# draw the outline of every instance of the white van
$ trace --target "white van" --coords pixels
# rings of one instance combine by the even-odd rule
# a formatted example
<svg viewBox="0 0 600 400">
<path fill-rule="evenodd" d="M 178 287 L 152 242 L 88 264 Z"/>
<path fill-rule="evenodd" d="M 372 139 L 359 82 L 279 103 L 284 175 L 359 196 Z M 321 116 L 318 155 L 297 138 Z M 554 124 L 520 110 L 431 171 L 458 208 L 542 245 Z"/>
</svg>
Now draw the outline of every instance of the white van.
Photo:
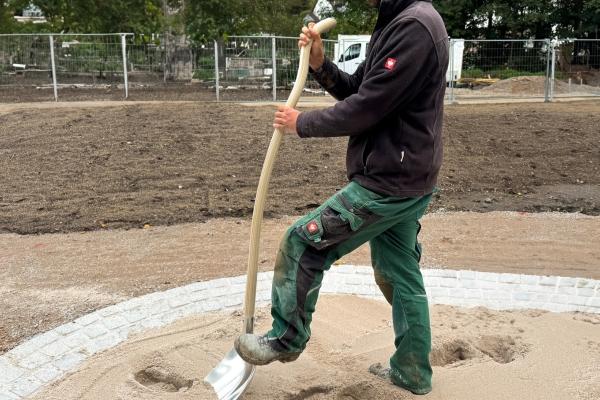
<svg viewBox="0 0 600 400">
<path fill-rule="evenodd" d="M 367 52 L 370 39 L 370 35 L 338 35 L 338 40 L 335 46 L 335 63 L 341 70 L 351 74 L 355 72 L 360 63 L 366 59 Z"/>
<path fill-rule="evenodd" d="M 335 45 L 335 64 L 342 70 L 350 74 L 354 73 L 361 62 L 365 60 L 370 40 L 370 35 L 339 35 L 337 43 Z M 449 64 L 446 77 L 448 82 L 454 81 L 455 82 L 461 79 L 465 45 L 465 41 L 461 39 L 454 39 L 452 43 L 453 45 L 450 51 L 450 57 L 453 57 Z"/>
</svg>

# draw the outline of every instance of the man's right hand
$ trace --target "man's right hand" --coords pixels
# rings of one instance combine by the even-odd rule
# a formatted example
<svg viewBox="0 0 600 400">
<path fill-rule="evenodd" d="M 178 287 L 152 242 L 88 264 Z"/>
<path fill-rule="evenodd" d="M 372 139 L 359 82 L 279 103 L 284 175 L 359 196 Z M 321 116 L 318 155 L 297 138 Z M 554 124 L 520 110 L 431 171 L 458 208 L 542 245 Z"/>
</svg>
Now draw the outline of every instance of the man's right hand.
<svg viewBox="0 0 600 400">
<path fill-rule="evenodd" d="M 319 33 L 313 29 L 315 24 L 314 22 L 308 23 L 308 27 L 303 27 L 302 32 L 298 43 L 299 47 L 305 47 L 312 40 L 313 42 L 310 55 L 309 64 L 313 70 L 317 70 L 323 65 L 325 57 L 324 54 L 323 42 Z"/>
</svg>

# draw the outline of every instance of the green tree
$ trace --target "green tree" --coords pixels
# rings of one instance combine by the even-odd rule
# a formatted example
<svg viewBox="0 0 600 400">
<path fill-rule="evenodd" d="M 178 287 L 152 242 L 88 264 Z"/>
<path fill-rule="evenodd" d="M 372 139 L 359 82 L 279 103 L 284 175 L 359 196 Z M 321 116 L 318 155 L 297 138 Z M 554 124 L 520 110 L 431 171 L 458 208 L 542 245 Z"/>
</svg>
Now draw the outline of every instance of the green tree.
<svg viewBox="0 0 600 400">
<path fill-rule="evenodd" d="M 32 3 L 39 7 L 51 24 L 57 31 L 87 33 L 111 33 L 120 32 L 151 33 L 160 31 L 163 17 L 162 9 L 160 0 L 113 0 L 109 1 L 95 0 L 33 0 Z"/>
<path fill-rule="evenodd" d="M 519 2 L 515 2 L 508 0 L 496 0 L 485 3 L 482 8 L 488 14 L 488 24 L 484 32 L 487 39 L 494 39 L 513 38 L 511 39 L 535 38 L 540 39 L 552 36 L 552 22 L 550 18 L 553 7 L 552 0 L 523 0 Z"/>
<path fill-rule="evenodd" d="M 186 0 L 183 9 L 184 18 L 187 34 L 195 41 L 204 41 L 233 35 L 256 34 L 260 33 L 284 35 L 297 35 L 302 25 L 303 17 L 311 9 L 311 1 L 305 0 L 230 0 L 226 2 L 219 0 Z"/>
<path fill-rule="evenodd" d="M 11 8 L 9 3 L 2 0 L 0 0 L 0 33 L 9 33 L 13 32 L 13 23 L 14 9 Z"/>
<path fill-rule="evenodd" d="M 558 36 L 567 37 L 592 38 L 600 38 L 599 34 L 600 26 L 600 0 L 557 0 L 555 9 L 551 19 L 558 25 L 557 32 Z"/>
<path fill-rule="evenodd" d="M 552 21 L 550 17 L 553 9 L 553 0 L 525 0 L 518 2 L 507 0 L 441 0 L 434 3 L 446 23 L 449 36 L 458 38 L 473 39 L 545 38 L 552 36 Z"/>
<path fill-rule="evenodd" d="M 368 34 L 372 33 L 374 27 L 377 19 L 377 9 L 372 6 L 365 0 L 346 0 L 342 1 L 332 1 L 333 10 L 332 16 L 336 18 L 337 22 L 336 28 L 332 34 Z"/>
<path fill-rule="evenodd" d="M 434 2 L 434 5 L 444 20 L 449 36 L 457 38 L 468 38 L 473 37 L 477 28 L 477 24 L 481 21 L 476 17 L 475 12 L 482 2 L 476 2 L 472 0 L 446 0 L 444 1 L 438 1 Z"/>
<path fill-rule="evenodd" d="M 583 13 L 584 18 L 583 19 L 581 37 L 585 37 L 597 39 L 600 39 L 600 0 L 587 0 L 585 3 Z"/>
<path fill-rule="evenodd" d="M 128 32 L 141 33 L 162 33 L 166 26 L 171 34 L 187 34 L 194 40 L 199 41 L 225 37 L 229 35 L 262 33 L 293 36 L 297 35 L 305 17 L 314 7 L 317 0 L 82 0 L 0 0 L 0 32 L 40 32 L 55 31 L 90 33 Z M 600 0 L 525 0 L 518 2 L 507 0 L 435 0 L 434 5 L 443 17 L 450 37 L 470 39 L 544 38 L 556 35 L 562 37 L 600 38 Z M 337 33 L 352 34 L 370 34 L 378 13 L 364 0 L 330 0 L 333 10 L 332 14 L 338 21 L 338 28 L 328 36 L 333 38 Z M 29 24 L 15 23 L 13 15 L 31 3 L 40 7 L 48 20 L 48 24 Z M 171 11 L 165 15 L 163 7 L 166 3 Z"/>
</svg>

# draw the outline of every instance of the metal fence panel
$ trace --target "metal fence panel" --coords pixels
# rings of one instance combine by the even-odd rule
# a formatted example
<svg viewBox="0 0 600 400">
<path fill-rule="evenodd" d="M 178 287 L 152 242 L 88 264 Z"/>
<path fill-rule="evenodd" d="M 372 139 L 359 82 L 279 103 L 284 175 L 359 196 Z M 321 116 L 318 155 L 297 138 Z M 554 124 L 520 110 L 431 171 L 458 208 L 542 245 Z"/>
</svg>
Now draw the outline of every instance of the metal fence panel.
<svg viewBox="0 0 600 400">
<path fill-rule="evenodd" d="M 456 100 L 467 99 L 506 98 L 544 98 L 549 84 L 548 75 L 548 57 L 551 57 L 551 47 L 547 40 L 464 40 L 464 49 L 451 45 L 453 59 L 462 58 L 462 68 L 458 71 L 453 71 L 453 79 L 450 86 L 451 98 Z M 451 68 L 458 63 L 451 61 Z"/>
<path fill-rule="evenodd" d="M 300 54 L 298 47 L 298 38 L 276 38 L 277 58 L 278 62 L 277 69 L 277 84 L 279 89 L 287 91 L 291 91 L 297 76 Z M 318 83 L 310 76 L 306 84 L 305 95 L 316 94 L 324 94 L 324 92 Z M 328 40 L 323 40 L 325 55 L 331 59 L 334 57 L 334 48 L 336 41 Z"/>
<path fill-rule="evenodd" d="M 48 36 L 26 35 L 0 35 L 0 84 L 5 85 L 39 85 L 51 83 L 50 54 L 50 48 Z"/>
<path fill-rule="evenodd" d="M 96 36 L 78 35 L 59 35 L 54 37 L 57 74 L 57 79 L 60 85 L 68 85 L 84 87 L 91 85 L 97 86 L 119 84 L 123 84 L 123 63 L 121 41 L 121 35 L 100 35 Z"/>
<path fill-rule="evenodd" d="M 223 40 L 199 44 L 190 43 L 185 37 L 168 37 L 121 34 L 39 34 L 35 35 L 0 35 L 0 101 L 33 101 L 53 99 L 52 49 L 60 100 L 90 99 L 121 99 L 131 93 L 137 99 L 227 100 L 238 101 L 269 100 L 285 101 L 295 81 L 299 59 L 296 37 L 251 36 L 236 36 Z M 514 98 L 550 100 L 555 97 L 577 97 L 600 96 L 600 40 L 469 40 L 451 39 L 447 97 L 450 102 Z M 326 55 L 348 72 L 365 57 L 366 43 L 350 43 L 347 38 L 341 42 L 324 40 Z M 326 94 L 315 81 L 309 78 L 304 96 Z M 50 48 L 52 38 L 54 46 Z"/>
<path fill-rule="evenodd" d="M 49 100 L 53 98 L 50 50 L 50 43 L 48 35 L 0 35 L 0 86 L 4 87 L 3 101 L 13 101 L 18 100 L 22 88 L 26 88 L 30 91 L 36 91 L 41 92 L 38 97 L 44 100 Z"/>
<path fill-rule="evenodd" d="M 128 43 L 123 41 L 124 34 L 39 34 L 37 35 L 0 35 L 0 87 L 3 101 L 34 101 L 54 99 L 56 94 L 61 98 L 73 89 L 77 89 L 79 96 L 88 89 L 92 91 L 88 94 L 84 94 L 84 98 L 95 98 L 104 89 L 104 93 L 111 92 L 111 98 L 121 98 L 126 97 L 124 48 Z"/>
<path fill-rule="evenodd" d="M 554 72 L 553 97 L 579 97 L 600 96 L 600 40 L 569 40 L 554 40 L 555 57 Z"/>
<path fill-rule="evenodd" d="M 260 36 L 250 37 L 232 36 L 226 41 L 218 42 L 219 68 L 219 80 L 222 87 L 221 98 L 225 100 L 269 100 L 272 96 L 272 76 L 273 72 L 272 41 L 270 37 Z"/>
<path fill-rule="evenodd" d="M 147 43 L 136 43 L 131 39 L 127 46 L 127 58 L 129 78 L 133 86 L 137 82 L 141 83 L 156 84 L 163 82 L 165 74 L 165 55 L 164 48 L 159 44 L 153 42 Z"/>
<path fill-rule="evenodd" d="M 232 36 L 227 41 L 217 42 L 219 58 L 218 62 L 220 95 L 222 100 L 285 100 L 292 88 L 296 78 L 299 60 L 298 39 L 290 37 L 244 36 Z M 213 65 L 209 62 L 198 65 L 197 75 L 207 77 L 213 75 Z M 325 93 L 314 80 L 308 79 L 305 95 Z M 333 57 L 335 41 L 324 40 L 326 55 Z"/>
</svg>

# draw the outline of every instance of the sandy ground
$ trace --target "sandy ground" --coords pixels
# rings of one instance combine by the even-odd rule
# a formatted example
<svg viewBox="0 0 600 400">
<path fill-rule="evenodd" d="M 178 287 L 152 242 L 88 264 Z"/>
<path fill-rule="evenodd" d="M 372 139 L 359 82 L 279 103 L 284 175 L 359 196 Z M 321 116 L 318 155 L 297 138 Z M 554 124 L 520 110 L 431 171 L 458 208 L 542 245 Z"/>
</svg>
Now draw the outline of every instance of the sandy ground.
<svg viewBox="0 0 600 400">
<path fill-rule="evenodd" d="M 205 223 L 143 229 L 21 236 L 13 234 L 0 235 L 0 265 L 7 267 L 0 269 L 0 354 L 34 334 L 48 330 L 88 312 L 129 298 L 194 282 L 228 276 L 242 275 L 246 272 L 250 220 L 230 219 L 210 219 Z M 546 275 L 572 276 L 599 279 L 600 241 L 600 217 L 571 214 L 534 214 L 495 212 L 486 214 L 472 213 L 434 213 L 424 217 L 421 237 L 424 247 L 422 266 Z M 265 221 L 259 264 L 261 271 L 272 269 L 279 239 L 294 217 Z M 366 246 L 339 262 L 360 265 L 370 265 L 370 253 Z"/>
<path fill-rule="evenodd" d="M 425 397 L 415 396 L 367 373 L 369 365 L 376 362 L 386 363 L 393 349 L 393 332 L 391 326 L 389 306 L 385 303 L 348 296 L 322 296 L 313 325 L 313 335 L 306 352 L 294 363 L 282 365 L 278 363 L 259 368 L 244 400 L 291 399 L 395 400 L 420 398 L 436 400 L 553 399 L 591 400 L 600 398 L 600 317 L 581 314 L 554 314 L 535 311 L 495 312 L 480 308 L 469 310 L 437 305 L 432 310 L 433 348 L 431 359 L 434 369 L 434 390 Z M 92 358 L 77 371 L 36 396 L 36 400 L 173 399 L 210 399 L 217 398 L 202 380 L 229 349 L 240 325 L 240 315 L 210 315 L 181 321 L 169 327 L 144 334 L 120 346 Z M 266 312 L 261 311 L 257 330 L 267 330 L 271 319 Z"/>
<path fill-rule="evenodd" d="M 272 107 L 242 107 L 230 104 L 196 103 L 98 103 L 32 107 L 0 106 L 0 233 L 0 339 L 0 354 L 32 336 L 94 310 L 139 295 L 212 278 L 244 274 L 246 263 L 249 223 L 260 168 L 271 133 Z M 597 126 L 600 121 L 600 102 L 568 104 L 482 105 L 448 107 L 445 129 L 446 158 L 432 214 L 425 219 L 422 240 L 425 246 L 423 265 L 507 272 L 600 278 L 600 216 L 600 197 Z M 596 317 L 569 314 L 497 313 L 437 307 L 433 308 L 436 343 L 436 399 L 541 398 L 598 399 L 598 386 L 598 322 Z M 198 380 L 228 349 L 239 326 L 239 317 L 208 316 L 178 323 L 168 331 L 154 332 L 92 360 L 66 387 L 40 398 L 172 398 L 207 393 Z M 364 373 L 370 362 L 386 360 L 391 342 L 388 306 L 346 298 L 323 303 L 323 321 L 315 323 L 315 339 L 308 354 L 293 366 L 265 368 L 257 378 L 248 398 L 315 399 L 382 399 L 407 397 Z M 304 141 L 288 137 L 280 155 L 271 186 L 260 264 L 261 270 L 271 270 L 278 240 L 293 217 L 313 208 L 344 183 L 344 139 Z M 448 213 L 452 211 L 577 211 L 588 214 Z M 341 262 L 369 264 L 368 250 L 363 248 Z M 181 390 L 179 394 L 166 395 L 165 391 Z"/>
</svg>

